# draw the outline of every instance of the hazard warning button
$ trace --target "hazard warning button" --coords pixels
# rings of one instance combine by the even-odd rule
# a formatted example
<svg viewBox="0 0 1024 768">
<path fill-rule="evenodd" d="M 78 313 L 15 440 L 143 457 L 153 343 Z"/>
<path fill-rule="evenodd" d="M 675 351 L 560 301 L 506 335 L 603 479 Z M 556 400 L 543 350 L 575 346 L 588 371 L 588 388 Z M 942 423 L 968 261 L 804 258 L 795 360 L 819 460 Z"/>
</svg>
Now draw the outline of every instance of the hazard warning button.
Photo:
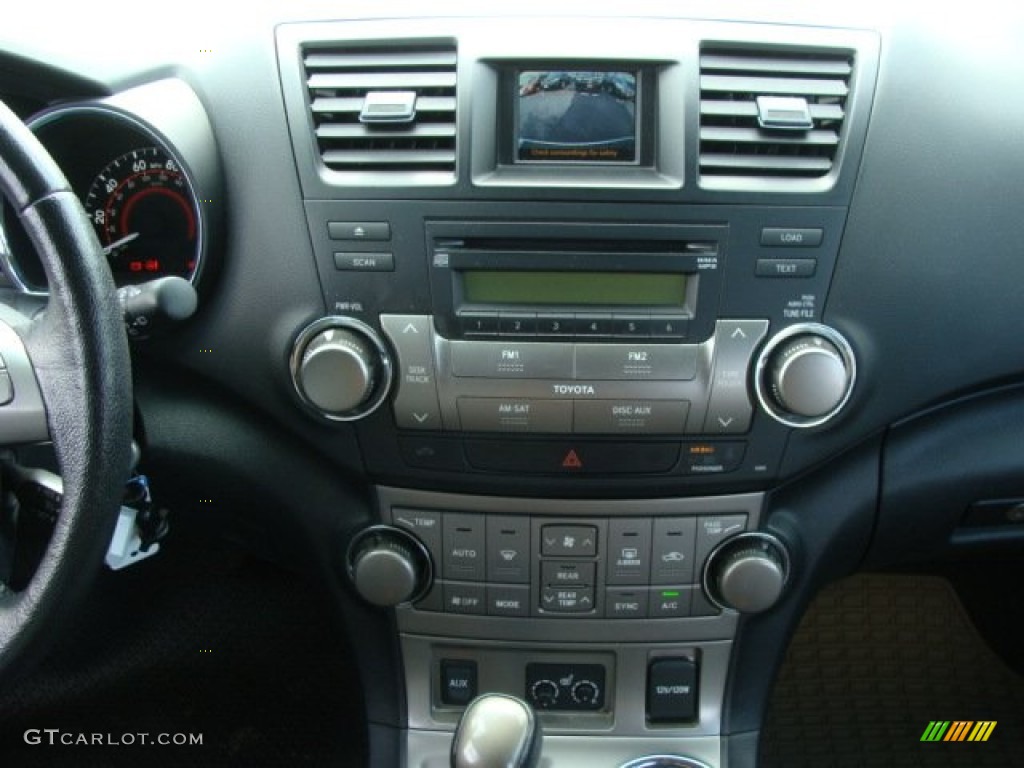
<svg viewBox="0 0 1024 768">
<path fill-rule="evenodd" d="M 576 442 L 564 441 L 471 439 L 465 442 L 466 458 L 474 469 L 496 472 L 567 475 L 660 474 L 672 471 L 680 460 L 681 446 L 679 442 Z"/>
</svg>

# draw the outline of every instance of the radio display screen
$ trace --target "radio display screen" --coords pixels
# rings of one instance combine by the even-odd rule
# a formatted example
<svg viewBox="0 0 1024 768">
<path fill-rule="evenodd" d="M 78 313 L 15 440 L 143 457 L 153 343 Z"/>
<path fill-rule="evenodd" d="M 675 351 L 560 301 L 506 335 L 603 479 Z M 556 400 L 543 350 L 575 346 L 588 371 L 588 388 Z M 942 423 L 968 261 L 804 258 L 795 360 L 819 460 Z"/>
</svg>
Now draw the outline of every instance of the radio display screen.
<svg viewBox="0 0 1024 768">
<path fill-rule="evenodd" d="M 484 270 L 461 270 L 463 300 L 472 304 L 579 306 L 609 306 L 652 307 L 686 309 L 687 275 L 678 273 L 515 271 Z"/>
<path fill-rule="evenodd" d="M 533 69 L 517 71 L 516 76 L 514 161 L 518 163 L 633 164 L 638 162 L 637 146 L 638 126 L 638 72 L 634 70 L 600 70 L 570 71 Z"/>
</svg>

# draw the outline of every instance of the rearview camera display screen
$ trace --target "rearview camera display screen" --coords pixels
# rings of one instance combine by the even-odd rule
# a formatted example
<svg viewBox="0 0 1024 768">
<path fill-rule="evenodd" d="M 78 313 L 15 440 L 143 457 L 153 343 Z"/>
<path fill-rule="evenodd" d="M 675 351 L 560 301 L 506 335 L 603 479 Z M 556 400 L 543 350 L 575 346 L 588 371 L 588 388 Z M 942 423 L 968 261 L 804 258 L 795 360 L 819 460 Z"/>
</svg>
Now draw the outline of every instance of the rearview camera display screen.
<svg viewBox="0 0 1024 768">
<path fill-rule="evenodd" d="M 638 119 L 637 115 L 638 75 L 636 71 L 589 70 L 585 71 L 522 70 L 517 73 L 515 160 L 520 163 L 608 163 L 635 164 L 638 158 L 637 149 Z"/>
</svg>

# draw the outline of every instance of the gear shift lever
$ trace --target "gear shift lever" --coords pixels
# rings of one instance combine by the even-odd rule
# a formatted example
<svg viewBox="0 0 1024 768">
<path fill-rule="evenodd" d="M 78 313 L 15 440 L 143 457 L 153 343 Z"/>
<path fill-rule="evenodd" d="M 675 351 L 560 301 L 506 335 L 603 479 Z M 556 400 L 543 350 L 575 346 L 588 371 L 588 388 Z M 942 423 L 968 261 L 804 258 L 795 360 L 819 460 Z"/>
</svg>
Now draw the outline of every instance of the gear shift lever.
<svg viewBox="0 0 1024 768">
<path fill-rule="evenodd" d="M 451 754 L 451 768 L 536 768 L 541 752 L 542 732 L 540 724 L 532 708 L 520 699 L 508 695 L 491 693 L 478 696 L 466 708 L 455 731 Z"/>
</svg>

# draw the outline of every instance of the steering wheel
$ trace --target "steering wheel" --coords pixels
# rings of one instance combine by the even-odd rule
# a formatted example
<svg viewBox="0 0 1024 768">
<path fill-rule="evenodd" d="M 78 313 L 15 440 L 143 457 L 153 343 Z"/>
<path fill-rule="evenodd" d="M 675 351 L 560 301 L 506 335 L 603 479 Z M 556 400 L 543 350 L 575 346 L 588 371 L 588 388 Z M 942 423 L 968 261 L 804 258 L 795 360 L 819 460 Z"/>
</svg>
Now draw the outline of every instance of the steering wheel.
<svg viewBox="0 0 1024 768">
<path fill-rule="evenodd" d="M 18 214 L 45 267 L 50 293 L 46 310 L 30 321 L 7 306 L 0 306 L 0 426 L 0 445 L 11 446 L 52 440 L 63 481 L 63 499 L 50 542 L 30 582 L 19 592 L 0 588 L 0 680 L 21 669 L 34 652 L 40 653 L 62 619 L 67 617 L 98 570 L 115 525 L 124 484 L 128 477 L 132 428 L 132 396 L 129 350 L 112 276 L 88 218 L 59 168 L 35 137 L 6 106 L 0 102 L 0 191 Z"/>
</svg>

